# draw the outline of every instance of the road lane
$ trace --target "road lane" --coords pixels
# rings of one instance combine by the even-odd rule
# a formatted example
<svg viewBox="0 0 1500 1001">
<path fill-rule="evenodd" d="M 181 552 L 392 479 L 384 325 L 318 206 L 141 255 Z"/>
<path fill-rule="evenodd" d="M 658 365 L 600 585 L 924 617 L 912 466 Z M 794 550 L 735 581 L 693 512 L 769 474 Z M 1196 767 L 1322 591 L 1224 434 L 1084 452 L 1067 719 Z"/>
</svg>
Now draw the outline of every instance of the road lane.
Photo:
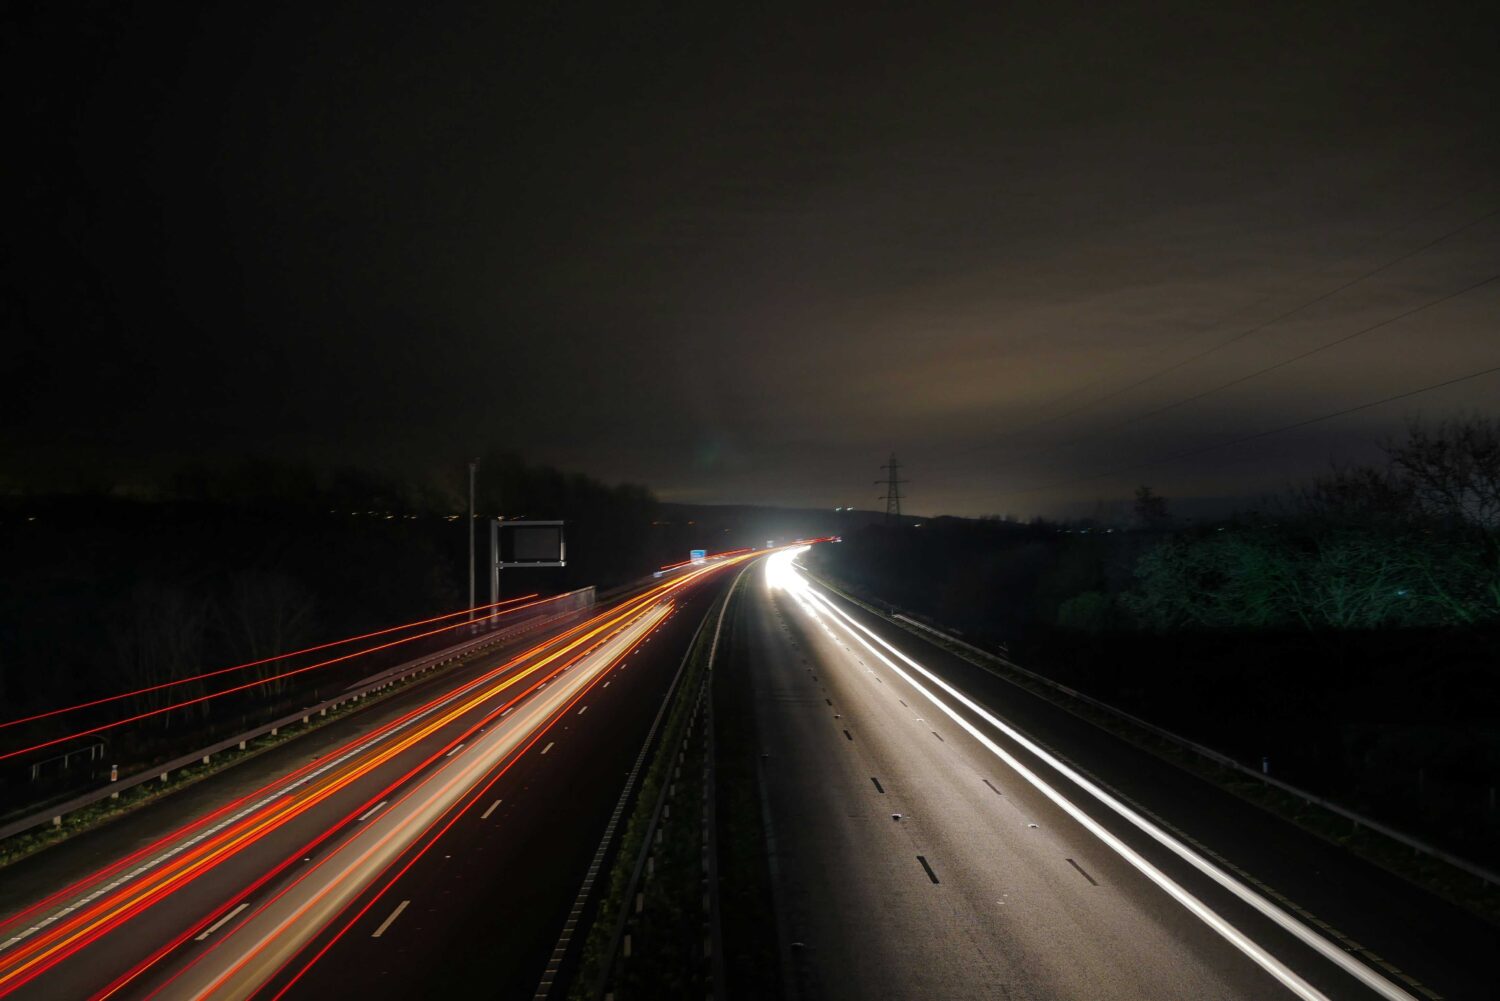
<svg viewBox="0 0 1500 1001">
<path fill-rule="evenodd" d="M 405 873 L 391 894 L 414 899 L 399 936 L 375 942 L 368 934 L 381 908 L 368 912 L 286 996 L 294 999 L 349 995 L 378 998 L 465 997 L 532 998 L 626 776 L 695 629 L 720 589 L 716 584 L 682 603 L 648 643 L 640 646 L 587 697 L 592 708 L 581 722 L 571 713 L 547 737 L 556 743 L 549 755 L 525 754 L 488 795 Z M 492 805 L 494 796 L 503 801 L 488 818 L 478 808 Z"/>
<path fill-rule="evenodd" d="M 1003 720 L 918 669 L 901 647 L 927 647 L 875 634 L 829 594 L 809 586 L 784 557 L 772 557 L 763 585 L 752 589 L 738 631 L 757 684 L 757 717 L 767 761 L 767 796 L 779 846 L 785 909 L 800 974 L 808 995 L 1079 997 L 1413 997 L 1408 984 L 1396 984 L 1316 933 L 1311 944 L 1271 906 L 1247 900 L 1238 881 L 1227 885 L 1084 788 L 1088 778 L 1065 775 L 1003 730 Z"/>
<path fill-rule="evenodd" d="M 1343 951 L 1417 996 L 1430 999 L 1496 997 L 1490 961 L 1498 937 L 1495 925 L 1255 806 L 1190 772 L 1183 770 L 963 658 L 931 645 L 925 637 L 853 602 L 841 600 L 836 603 L 865 628 L 908 652 L 916 652 L 920 662 L 980 704 L 1054 750 L 1064 750 L 1074 769 L 1107 785 L 1117 798 L 1325 936 Z M 1234 907 L 1239 904 L 1211 881 L 1203 881 L 1202 893 Z M 1171 853 L 1147 840 L 1140 849 L 1171 864 Z M 1253 911 L 1241 920 L 1254 927 L 1260 921 L 1270 936 L 1280 933 Z M 1032 760 L 1024 748 L 998 733 L 996 738 L 1024 760 Z M 1107 812 L 1100 819 L 1128 832 L 1129 826 Z"/>
<path fill-rule="evenodd" d="M 161 848 L 41 921 L 45 928 L 0 956 L 0 990 L 10 989 L 48 967 L 43 965 L 108 935 L 81 975 L 97 977 L 96 966 L 113 966 L 146 942 L 163 940 L 185 905 L 204 906 L 222 885 L 256 887 L 280 874 L 333 835 L 350 819 L 345 810 L 363 811 L 381 795 L 389 795 L 434 762 L 492 711 L 490 701 L 517 686 L 524 693 L 526 679 L 579 639 L 569 639 L 570 632 L 560 637 L 555 651 L 546 643 L 535 653 L 500 666 L 422 705 L 395 721 L 319 761 L 300 768 L 228 809 L 167 838 Z M 131 936 L 108 934 L 129 921 Z M 199 878 L 210 871 L 216 878 L 205 884 Z M 176 906 L 167 910 L 156 906 L 165 900 Z M 48 923 L 58 913 L 64 919 Z"/>
<path fill-rule="evenodd" d="M 431 773 L 370 824 L 330 852 L 289 887 L 256 910 L 199 957 L 161 992 L 162 997 L 192 999 L 216 998 L 247 999 L 291 960 L 368 886 L 387 875 L 400 858 L 469 795 L 477 802 L 490 787 L 486 781 L 512 754 L 530 749 L 547 734 L 542 724 L 562 712 L 668 613 L 665 605 L 657 605 L 642 614 L 519 711 L 486 732 L 463 757 Z M 461 744 L 444 757 L 463 749 Z"/>
<path fill-rule="evenodd" d="M 677 575 L 620 599 L 620 604 L 509 663 L 459 671 L 405 701 L 406 712 L 371 729 L 351 718 L 346 728 L 366 731 L 307 763 L 296 753 L 278 756 L 286 771 L 229 802 L 212 802 L 213 809 L 167 836 L 112 853 L 112 862 L 44 906 L 0 925 L 0 933 L 18 939 L 0 951 L 0 994 L 16 991 L 27 997 L 87 996 L 115 981 L 124 996 L 132 996 L 185 963 L 190 941 L 212 950 L 231 938 L 260 901 L 317 868 L 326 854 L 378 824 L 407 792 L 447 766 L 464 766 L 480 743 L 501 731 L 516 733 L 539 716 L 529 706 L 551 707 L 575 688 L 576 660 L 631 618 L 660 605 L 663 597 L 684 598 L 695 588 L 695 571 Z M 255 903 L 247 913 L 228 914 L 248 899 Z M 143 830 L 149 817 L 137 815 L 129 821 Z M 43 897 L 40 885 L 32 885 L 32 899 Z M 163 815 L 179 819 L 182 811 L 169 809 Z M 494 727 L 497 711 L 509 718 Z"/>
</svg>

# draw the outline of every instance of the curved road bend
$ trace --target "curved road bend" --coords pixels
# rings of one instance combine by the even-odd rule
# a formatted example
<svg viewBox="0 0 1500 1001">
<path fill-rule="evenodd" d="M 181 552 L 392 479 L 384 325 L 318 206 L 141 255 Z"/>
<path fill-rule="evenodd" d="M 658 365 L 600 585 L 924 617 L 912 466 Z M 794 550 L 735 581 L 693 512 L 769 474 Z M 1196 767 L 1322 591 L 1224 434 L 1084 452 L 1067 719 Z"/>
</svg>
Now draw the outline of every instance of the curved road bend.
<svg viewBox="0 0 1500 1001">
<path fill-rule="evenodd" d="M 0 899 L 0 995 L 26 998 L 328 996 L 410 998 L 434 991 L 530 996 L 633 757 L 694 630 L 737 559 L 675 574 L 522 651 L 488 656 L 113 823 L 10 868 Z"/>
<path fill-rule="evenodd" d="M 787 552 L 767 558 L 747 579 L 733 621 L 728 669 L 751 672 L 784 940 L 801 998 L 1212 999 L 1493 997 L 1493 982 L 1482 967 L 1495 942 L 1494 929 L 933 646 L 811 581 Z M 1228 870 L 1226 859 L 1278 888 L 1280 898 Z"/>
</svg>

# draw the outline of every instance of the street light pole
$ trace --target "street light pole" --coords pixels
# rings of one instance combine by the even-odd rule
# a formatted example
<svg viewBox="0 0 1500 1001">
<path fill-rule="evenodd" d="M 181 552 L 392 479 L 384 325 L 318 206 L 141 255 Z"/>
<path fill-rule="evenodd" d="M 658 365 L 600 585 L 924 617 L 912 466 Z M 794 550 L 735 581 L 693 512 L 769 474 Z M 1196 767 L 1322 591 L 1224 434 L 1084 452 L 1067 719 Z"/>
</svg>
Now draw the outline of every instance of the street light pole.
<svg viewBox="0 0 1500 1001">
<path fill-rule="evenodd" d="M 491 516 L 486 518 L 490 529 L 490 603 L 492 607 L 499 603 L 500 556 L 499 551 L 499 531 L 500 519 Z"/>
<path fill-rule="evenodd" d="M 474 617 L 475 599 L 475 482 L 478 459 L 468 462 L 469 478 L 468 537 L 469 593 L 469 618 L 472 622 Z"/>
</svg>

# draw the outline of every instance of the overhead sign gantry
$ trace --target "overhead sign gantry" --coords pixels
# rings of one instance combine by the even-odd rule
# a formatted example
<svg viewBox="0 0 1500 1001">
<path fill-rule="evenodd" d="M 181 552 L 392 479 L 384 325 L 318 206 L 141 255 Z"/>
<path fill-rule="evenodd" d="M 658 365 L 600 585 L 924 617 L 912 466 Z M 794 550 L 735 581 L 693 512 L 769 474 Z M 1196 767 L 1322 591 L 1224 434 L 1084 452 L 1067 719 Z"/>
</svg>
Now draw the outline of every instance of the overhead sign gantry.
<svg viewBox="0 0 1500 1001">
<path fill-rule="evenodd" d="M 502 568 L 566 567 L 565 521 L 560 520 L 533 521 L 523 520 L 506 520 L 497 518 L 490 521 L 491 602 L 499 602 L 499 576 Z"/>
</svg>

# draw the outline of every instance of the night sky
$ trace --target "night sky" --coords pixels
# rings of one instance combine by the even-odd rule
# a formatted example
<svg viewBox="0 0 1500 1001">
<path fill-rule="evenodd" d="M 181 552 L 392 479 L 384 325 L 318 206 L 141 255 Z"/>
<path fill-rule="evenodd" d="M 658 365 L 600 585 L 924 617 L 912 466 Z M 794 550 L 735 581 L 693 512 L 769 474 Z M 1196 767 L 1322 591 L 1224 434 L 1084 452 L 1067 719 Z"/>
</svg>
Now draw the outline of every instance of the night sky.
<svg viewBox="0 0 1500 1001">
<path fill-rule="evenodd" d="M 490 443 L 611 480 L 643 481 L 668 500 L 876 506 L 878 466 L 893 447 L 910 467 L 909 508 L 928 513 L 1061 513 L 1127 494 L 1142 481 L 1175 498 L 1252 498 L 1341 460 L 1363 460 L 1409 416 L 1496 410 L 1500 372 L 1239 445 L 1215 445 L 1500 366 L 1499 282 L 1500 202 L 1499 24 L 1480 6 L 983 4 L 946 16 L 925 5 L 735 9 L 753 5 L 355 4 L 36 4 L 8 4 L 3 47 L 10 107 L 3 422 L 3 480 L 11 485 L 133 474 L 195 457 L 246 454 L 413 469 L 455 466 Z M 1349 340 L 1262 374 L 1253 373 L 1347 336 Z"/>
</svg>

